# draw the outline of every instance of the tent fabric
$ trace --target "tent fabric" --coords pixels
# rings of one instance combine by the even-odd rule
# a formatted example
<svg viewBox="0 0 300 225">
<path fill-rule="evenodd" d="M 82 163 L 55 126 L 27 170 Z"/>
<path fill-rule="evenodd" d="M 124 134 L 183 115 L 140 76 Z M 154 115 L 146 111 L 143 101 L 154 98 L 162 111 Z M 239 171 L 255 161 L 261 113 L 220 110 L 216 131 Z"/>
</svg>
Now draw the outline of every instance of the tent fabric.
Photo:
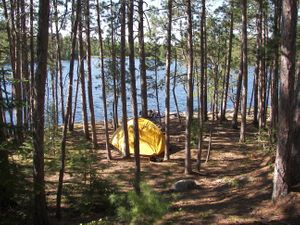
<svg viewBox="0 0 300 225">
<path fill-rule="evenodd" d="M 153 122 L 144 118 L 138 118 L 139 131 L 140 145 L 140 155 L 151 156 L 159 155 L 164 152 L 165 142 L 164 134 L 161 131 Z M 125 153 L 124 138 L 124 133 L 122 127 L 119 127 L 114 133 L 111 139 L 111 143 L 116 149 L 120 150 L 123 154 Z M 134 153 L 134 134 L 133 119 L 127 121 L 129 144 L 130 155 Z"/>
</svg>

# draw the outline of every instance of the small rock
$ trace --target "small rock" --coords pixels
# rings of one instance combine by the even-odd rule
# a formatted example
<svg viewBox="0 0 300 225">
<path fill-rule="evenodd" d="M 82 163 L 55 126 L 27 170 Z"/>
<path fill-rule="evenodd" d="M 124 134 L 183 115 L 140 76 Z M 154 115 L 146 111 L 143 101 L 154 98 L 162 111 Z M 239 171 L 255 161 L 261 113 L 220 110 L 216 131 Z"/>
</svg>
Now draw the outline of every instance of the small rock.
<svg viewBox="0 0 300 225">
<path fill-rule="evenodd" d="M 195 181 L 190 179 L 185 179 L 187 180 L 181 180 L 177 181 L 174 185 L 174 191 L 181 192 L 194 189 L 198 186 L 197 185 Z"/>
</svg>

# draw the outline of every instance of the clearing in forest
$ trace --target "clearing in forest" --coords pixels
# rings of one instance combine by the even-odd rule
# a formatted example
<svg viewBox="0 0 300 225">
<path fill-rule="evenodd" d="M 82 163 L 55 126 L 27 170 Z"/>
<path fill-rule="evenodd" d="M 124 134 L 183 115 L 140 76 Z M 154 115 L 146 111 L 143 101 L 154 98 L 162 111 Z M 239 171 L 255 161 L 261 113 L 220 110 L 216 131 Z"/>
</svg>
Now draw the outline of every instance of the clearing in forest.
<svg viewBox="0 0 300 225">
<path fill-rule="evenodd" d="M 256 128 L 249 124 L 247 128 L 247 141 L 244 145 L 239 143 L 239 130 L 232 129 L 229 121 L 221 124 L 217 122 L 211 122 L 212 132 L 212 143 L 210 159 L 206 164 L 205 161 L 209 137 L 208 132 L 204 132 L 204 147 L 202 158 L 201 172 L 188 176 L 184 176 L 184 125 L 179 123 L 176 119 L 171 119 L 171 159 L 166 162 L 154 162 L 145 157 L 141 157 L 142 182 L 146 183 L 163 196 L 171 201 L 171 206 L 169 212 L 157 224 L 291 224 L 295 225 L 300 224 L 300 195 L 298 191 L 293 192 L 279 204 L 273 205 L 271 201 L 273 165 L 274 157 L 274 151 L 268 150 L 268 146 L 263 140 L 263 133 L 259 136 Z M 102 180 L 108 180 L 121 191 L 126 192 L 133 189 L 132 182 L 134 175 L 134 158 L 124 160 L 118 151 L 112 150 L 113 160 L 107 162 L 104 141 L 104 131 L 102 125 L 98 124 L 97 128 L 100 142 L 100 150 L 87 150 L 83 153 L 81 149 L 76 154 L 81 164 L 76 164 L 76 160 L 67 166 L 65 182 L 65 193 L 69 193 L 68 201 L 64 201 L 64 219 L 61 224 L 77 224 L 84 221 L 89 221 L 105 217 L 109 219 L 103 212 L 103 208 L 94 206 L 93 210 L 87 210 L 86 214 L 78 214 L 80 207 L 74 209 L 75 202 L 89 197 L 82 195 L 77 197 L 70 197 L 76 192 L 80 192 L 80 184 L 87 183 L 90 176 L 97 177 Z M 188 179 L 194 179 L 197 183 L 197 188 L 183 192 L 172 192 L 172 186 L 177 180 Z M 48 197 L 50 208 L 55 206 L 55 192 L 57 173 L 48 174 L 47 179 Z M 89 167 L 93 169 L 93 173 L 88 172 L 87 165 L 82 162 L 83 154 L 88 154 L 92 161 Z M 197 149 L 192 149 L 193 169 L 195 168 Z M 76 138 L 69 142 L 70 146 L 80 139 Z M 76 131 L 75 137 L 81 137 L 81 131 Z M 118 220 L 112 219 L 110 224 L 118 224 Z M 93 202 L 93 198 L 86 200 Z M 74 149 L 73 155 L 78 150 Z M 77 172 L 72 171 L 75 167 Z"/>
</svg>

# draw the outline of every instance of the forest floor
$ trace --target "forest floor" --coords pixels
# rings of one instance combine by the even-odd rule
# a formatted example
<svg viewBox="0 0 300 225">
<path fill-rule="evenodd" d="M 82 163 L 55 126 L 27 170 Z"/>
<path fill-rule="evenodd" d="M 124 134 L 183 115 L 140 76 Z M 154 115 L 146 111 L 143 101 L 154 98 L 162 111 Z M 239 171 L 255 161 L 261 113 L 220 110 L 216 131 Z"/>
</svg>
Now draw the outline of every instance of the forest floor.
<svg viewBox="0 0 300 225">
<path fill-rule="evenodd" d="M 146 157 L 141 157 L 142 182 L 146 183 L 161 195 L 171 201 L 170 211 L 156 224 L 246 224 L 272 224 L 276 225 L 283 224 L 300 225 L 300 190 L 296 188 L 285 198 L 275 205 L 271 202 L 273 165 L 275 152 L 269 147 L 263 134 L 258 135 L 258 130 L 249 122 L 247 129 L 247 141 L 243 144 L 239 144 L 239 130 L 231 129 L 231 120 L 222 123 L 210 121 L 212 129 L 212 142 L 210 160 L 206 163 L 204 162 L 206 157 L 209 137 L 207 124 L 204 136 L 204 149 L 202 153 L 202 162 L 200 174 L 196 172 L 188 176 L 184 175 L 184 125 L 174 118 L 171 122 L 171 155 L 169 161 L 155 162 L 151 161 Z M 134 158 L 124 160 L 118 151 L 112 150 L 113 160 L 108 161 L 106 157 L 103 125 L 97 124 L 98 140 L 100 145 L 98 150 L 91 150 L 88 145 L 84 151 L 85 144 L 80 142 L 83 137 L 80 127 L 76 127 L 72 138 L 70 138 L 67 145 L 68 153 L 72 151 L 76 152 L 72 159 L 67 157 L 68 162 L 66 168 L 63 204 L 63 220 L 58 224 L 78 224 L 98 219 L 107 216 L 103 212 L 104 207 L 85 207 L 86 211 L 82 211 L 83 206 L 88 206 L 93 200 L 87 191 L 85 195 L 78 194 L 83 192 L 82 183 L 89 185 L 88 178 L 92 176 L 104 180 L 109 180 L 113 186 L 124 192 L 132 190 L 132 182 L 134 175 Z M 51 161 L 49 156 L 46 160 L 46 181 L 48 206 L 52 216 L 55 211 L 55 198 L 58 176 L 59 161 Z M 182 179 L 195 179 L 198 188 L 183 192 L 172 192 L 173 183 Z M 193 170 L 196 171 L 196 159 L 197 149 L 192 149 Z M 93 167 L 93 173 L 88 171 L 87 167 Z M 110 224 L 118 224 L 117 220 L 112 220 Z M 58 158 L 57 153 L 52 153 L 53 158 Z M 90 160 L 83 160 L 88 153 Z"/>
<path fill-rule="evenodd" d="M 163 195 L 172 195 L 170 190 L 175 182 L 182 179 L 194 179 L 198 185 L 196 189 L 176 194 L 172 199 L 172 204 L 170 212 L 158 224 L 277 224 L 290 224 L 295 225 L 300 224 L 300 195 L 299 190 L 295 190 L 286 198 L 276 205 L 271 202 L 273 166 L 275 152 L 269 149 L 267 144 L 264 140 L 263 133 L 259 136 L 256 128 L 249 123 L 247 130 L 247 141 L 244 145 L 239 143 L 239 130 L 231 129 L 231 120 L 220 124 L 216 122 L 212 122 L 212 142 L 210 160 L 204 164 L 207 151 L 209 136 L 206 132 L 204 136 L 204 150 L 202 154 L 202 163 L 201 172 L 188 176 L 184 175 L 184 126 L 174 118 L 171 122 L 171 159 L 167 162 L 153 162 L 143 157 L 141 161 L 141 168 L 144 181 Z M 109 162 L 105 161 L 105 153 L 99 154 L 99 159 L 110 165 L 102 171 L 103 176 L 112 177 L 118 186 L 125 190 L 131 189 L 134 164 L 133 160 L 121 160 L 120 156 L 115 150 L 113 155 L 115 159 Z M 196 161 L 197 149 L 192 149 L 193 168 L 196 172 Z M 103 134 L 99 132 L 99 140 L 104 140 Z"/>
</svg>

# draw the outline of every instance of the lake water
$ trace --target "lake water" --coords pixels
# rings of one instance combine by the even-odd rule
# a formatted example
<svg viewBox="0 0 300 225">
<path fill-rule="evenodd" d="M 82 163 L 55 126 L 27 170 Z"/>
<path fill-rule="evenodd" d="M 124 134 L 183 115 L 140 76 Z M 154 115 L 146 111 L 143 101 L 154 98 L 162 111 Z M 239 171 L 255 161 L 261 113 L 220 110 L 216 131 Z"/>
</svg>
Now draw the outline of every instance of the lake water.
<svg viewBox="0 0 300 225">
<path fill-rule="evenodd" d="M 93 90 L 95 112 L 95 116 L 97 121 L 103 120 L 103 111 L 101 83 L 100 75 L 99 60 L 98 58 L 92 58 L 92 68 Z M 176 95 L 180 112 L 186 112 L 186 92 L 182 81 L 178 77 L 176 88 Z M 157 106 L 155 96 L 155 90 L 148 85 L 148 109 L 157 110 Z M 63 69 L 65 100 L 67 96 L 69 65 L 69 61 L 63 61 Z M 81 90 L 79 84 L 78 101 L 76 112 L 75 121 L 78 122 L 82 121 L 81 96 Z M 165 92 L 164 88 L 160 88 L 158 92 L 160 109 L 162 115 L 164 114 Z M 140 102 L 140 93 L 139 64 L 139 60 L 136 60 L 137 89 L 138 97 L 138 107 L 140 112 L 141 107 Z M 248 93 L 248 105 L 250 101 L 252 91 L 253 73 L 253 69 L 249 68 Z M 107 102 L 109 119 L 112 117 L 112 109 L 113 105 L 112 102 L 113 92 L 109 91 L 107 94 Z M 130 86 L 128 81 L 127 86 L 127 100 L 128 116 L 131 117 L 131 101 Z M 233 87 L 228 91 L 231 93 L 235 93 L 235 89 L 234 87 L 236 83 L 237 71 L 232 71 L 231 81 L 230 84 Z M 158 69 L 158 82 L 163 84 L 165 74 L 164 65 Z M 77 68 L 78 64 L 75 60 L 74 72 L 73 99 L 75 98 L 75 91 L 77 79 Z M 51 97 L 51 89 L 47 87 L 46 94 L 46 105 L 50 105 L 52 100 Z M 147 70 L 147 75 L 149 83 L 153 82 L 155 78 L 155 72 L 153 71 Z M 183 65 L 178 65 L 177 71 L 177 75 L 186 74 L 186 67 Z M 170 102 L 171 112 L 175 112 L 176 109 L 172 92 Z M 194 108 L 198 107 L 196 90 L 194 90 Z M 119 96 L 118 109 L 118 114 L 121 118 L 121 99 Z M 234 106 L 232 102 L 229 98 L 228 103 L 228 110 Z M 171 73 L 174 73 L 175 64 L 173 63 L 171 67 Z M 111 81 L 107 84 L 110 79 L 106 79 L 107 87 L 111 87 Z M 173 80 L 171 80 L 171 90 L 173 86 Z M 47 81 L 50 82 L 50 75 Z M 106 76 L 108 76 L 108 71 L 106 71 Z M 213 82 L 209 86 L 213 87 Z M 105 64 L 109 63 L 107 59 Z"/>
<path fill-rule="evenodd" d="M 99 62 L 100 62 L 99 58 L 92 58 L 92 74 L 93 90 L 95 114 L 96 120 L 99 121 L 103 120 L 103 112 L 102 95 Z M 178 77 L 175 91 L 180 112 L 186 112 L 186 92 L 184 86 L 184 78 L 186 74 L 186 66 L 178 63 L 177 72 Z M 157 111 L 157 106 L 155 96 L 155 91 L 152 87 L 155 79 L 155 72 L 151 70 L 147 70 L 148 88 L 148 109 Z M 165 66 L 163 65 L 158 68 L 158 82 L 161 87 L 158 91 L 159 104 L 161 115 L 164 115 L 165 95 L 164 82 L 165 70 Z M 238 72 L 237 70 L 231 70 L 231 78 L 229 92 L 229 97 L 227 103 L 227 109 L 233 109 L 233 102 L 236 91 L 235 89 L 237 80 Z M 47 81 L 45 110 L 46 116 L 46 123 L 49 122 L 49 117 L 51 110 L 50 110 L 52 101 L 50 71 Z M 107 92 L 107 98 L 108 116 L 110 120 L 112 117 L 113 98 L 112 83 L 111 79 L 106 79 L 106 86 L 111 90 Z M 66 103 L 68 85 L 69 61 L 63 61 L 64 94 L 65 102 Z M 252 92 L 254 67 L 248 67 L 248 105 L 249 107 Z M 77 107 L 75 117 L 75 122 L 82 122 L 81 95 L 81 90 L 79 84 Z M 137 89 L 138 97 L 138 111 L 141 110 L 140 92 L 139 65 L 139 60 L 136 60 Z M 129 119 L 132 115 L 131 110 L 130 85 L 128 80 L 127 85 L 127 109 Z M 78 62 L 75 60 L 74 73 L 73 96 L 73 104 L 74 102 L 77 78 Z M 176 112 L 176 109 L 172 92 L 170 92 L 170 108 L 171 112 Z M 120 119 L 122 115 L 121 98 L 119 95 L 118 108 L 118 115 Z M 194 109 L 197 109 L 198 105 L 197 96 L 197 91 L 195 86 L 194 95 Z M 175 63 L 171 64 L 171 73 L 174 73 Z M 7 89 L 8 93 L 11 93 L 11 85 L 7 84 Z M 109 60 L 105 59 L 106 68 L 110 68 L 108 67 Z M 208 85 L 209 87 L 213 87 L 213 81 L 211 80 Z M 105 77 L 109 76 L 109 71 L 106 69 Z M 59 113 L 59 123 L 61 123 L 61 113 Z M 9 114 L 6 112 L 7 121 L 9 121 Z M 16 111 L 14 111 L 14 122 L 16 119 Z M 171 79 L 171 90 L 173 86 L 173 79 Z M 59 109 L 61 105 L 61 97 L 59 100 Z M 9 65 L 4 68 L 8 69 Z M 208 108 L 210 111 L 210 104 Z M 220 84 L 222 82 L 220 78 Z"/>
</svg>

